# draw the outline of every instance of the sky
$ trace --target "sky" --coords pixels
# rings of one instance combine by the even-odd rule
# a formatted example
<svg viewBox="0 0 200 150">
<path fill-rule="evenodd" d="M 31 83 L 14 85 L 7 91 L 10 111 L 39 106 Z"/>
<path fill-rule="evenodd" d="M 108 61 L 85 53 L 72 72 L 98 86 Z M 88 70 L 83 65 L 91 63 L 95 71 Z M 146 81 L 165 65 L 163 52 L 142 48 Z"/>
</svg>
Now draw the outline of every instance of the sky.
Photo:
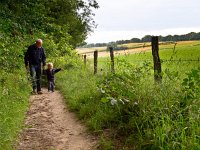
<svg viewBox="0 0 200 150">
<path fill-rule="evenodd" d="M 147 35 L 161 35 L 165 36 L 171 34 L 171 35 L 178 34 L 185 34 L 191 32 L 200 32 L 200 0 L 96 0 L 99 4 L 100 8 L 94 11 L 95 15 L 94 19 L 98 27 L 89 35 L 86 41 L 88 43 L 98 43 L 109 42 L 119 40 L 124 40 L 134 38 L 141 38 Z"/>
</svg>

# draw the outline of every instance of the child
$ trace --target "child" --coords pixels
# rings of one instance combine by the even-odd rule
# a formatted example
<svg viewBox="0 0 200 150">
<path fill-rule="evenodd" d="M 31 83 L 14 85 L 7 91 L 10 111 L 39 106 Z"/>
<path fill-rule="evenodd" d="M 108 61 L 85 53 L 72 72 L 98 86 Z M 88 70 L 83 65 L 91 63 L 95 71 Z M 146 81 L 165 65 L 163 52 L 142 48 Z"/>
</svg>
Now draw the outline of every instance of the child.
<svg viewBox="0 0 200 150">
<path fill-rule="evenodd" d="M 55 73 L 59 72 L 61 69 L 59 68 L 60 69 L 53 68 L 53 63 L 48 63 L 47 67 L 48 67 L 45 71 L 44 69 L 44 74 L 48 75 L 47 76 L 48 84 L 48 91 L 51 92 L 49 91 L 54 92 L 55 84 L 55 76 L 54 78 Z"/>
</svg>

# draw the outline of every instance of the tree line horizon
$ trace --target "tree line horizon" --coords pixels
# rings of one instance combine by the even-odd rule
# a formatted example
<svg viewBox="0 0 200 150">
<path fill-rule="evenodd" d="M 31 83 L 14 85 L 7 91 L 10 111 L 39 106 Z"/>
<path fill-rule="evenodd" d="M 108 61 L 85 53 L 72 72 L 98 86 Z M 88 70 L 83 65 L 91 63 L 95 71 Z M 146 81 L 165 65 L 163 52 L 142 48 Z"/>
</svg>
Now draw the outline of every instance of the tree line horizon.
<svg viewBox="0 0 200 150">
<path fill-rule="evenodd" d="M 145 35 L 144 37 L 140 39 L 141 38 L 133 38 L 129 40 L 122 40 L 114 41 L 106 43 L 95 43 L 87 44 L 86 42 L 82 43 L 81 47 L 85 48 L 96 47 L 105 47 L 111 45 L 129 44 L 130 43 L 140 43 L 151 42 L 151 37 L 154 35 Z M 174 42 L 179 41 L 187 41 L 196 40 L 200 40 L 200 32 L 191 32 L 187 34 L 177 35 L 171 35 L 163 36 L 161 35 L 157 37 L 159 37 L 159 41 L 161 42 L 174 41 Z"/>
</svg>

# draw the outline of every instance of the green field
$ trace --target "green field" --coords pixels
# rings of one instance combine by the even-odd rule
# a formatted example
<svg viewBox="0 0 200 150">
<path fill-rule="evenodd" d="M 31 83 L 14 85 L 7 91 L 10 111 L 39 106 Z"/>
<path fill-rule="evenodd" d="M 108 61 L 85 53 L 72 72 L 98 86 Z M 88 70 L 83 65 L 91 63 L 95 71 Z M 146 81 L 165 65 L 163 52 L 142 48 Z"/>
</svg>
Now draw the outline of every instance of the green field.
<svg viewBox="0 0 200 150">
<path fill-rule="evenodd" d="M 160 57 L 162 64 L 163 70 L 167 68 L 170 69 L 178 71 L 184 73 L 193 68 L 198 68 L 200 65 L 200 41 L 190 41 L 186 42 L 179 42 L 176 46 L 174 51 L 174 44 L 164 45 L 160 45 L 160 52 L 159 50 Z M 149 47 L 149 50 L 145 52 L 139 52 L 135 54 L 117 55 L 116 54 L 115 59 L 116 71 L 118 68 L 118 62 L 122 61 L 122 60 L 132 64 L 137 65 L 149 62 L 153 67 L 153 59 L 151 51 L 151 47 Z M 110 59 L 109 57 L 105 57 L 103 58 L 99 58 L 99 69 L 101 70 L 103 69 L 109 71 Z M 90 60 L 88 60 L 92 63 L 94 61 Z M 132 44 L 128 44 L 131 45 L 132 47 Z"/>
<path fill-rule="evenodd" d="M 134 149 L 182 150 L 192 149 L 195 150 L 200 149 L 200 116 L 199 112 L 200 104 L 200 62 L 198 60 L 200 56 L 200 41 L 194 41 L 190 42 L 182 42 L 178 43 L 174 51 L 174 44 L 164 45 L 160 45 L 160 55 L 162 62 L 163 77 L 162 84 L 155 84 L 154 80 L 153 61 L 150 49 L 149 51 L 133 54 L 119 55 L 115 57 L 115 75 L 110 72 L 110 57 L 98 58 L 98 71 L 97 75 L 93 76 L 93 59 L 88 59 L 87 66 L 82 66 L 83 62 L 79 62 L 79 66 L 75 69 L 67 71 L 63 74 L 58 76 L 58 85 L 65 97 L 71 109 L 77 112 L 80 118 L 84 120 L 90 130 L 94 133 L 101 135 L 100 148 L 110 150 L 121 149 L 130 150 Z"/>
</svg>

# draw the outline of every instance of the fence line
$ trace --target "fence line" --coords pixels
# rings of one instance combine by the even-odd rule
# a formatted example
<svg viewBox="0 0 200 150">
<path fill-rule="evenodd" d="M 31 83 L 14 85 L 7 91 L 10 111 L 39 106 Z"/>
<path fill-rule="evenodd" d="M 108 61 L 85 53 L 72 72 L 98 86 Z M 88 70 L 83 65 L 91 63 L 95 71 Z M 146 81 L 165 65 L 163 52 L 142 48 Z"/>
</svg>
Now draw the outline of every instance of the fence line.
<svg viewBox="0 0 200 150">
<path fill-rule="evenodd" d="M 98 61 L 97 62 L 98 56 L 98 51 L 95 51 L 94 54 L 94 74 L 97 74 L 97 69 L 98 71 L 97 67 Z"/>
<path fill-rule="evenodd" d="M 111 63 L 111 71 L 113 74 L 115 70 L 114 67 L 114 52 L 112 47 L 108 48 L 110 49 L 110 53 Z"/>
<path fill-rule="evenodd" d="M 128 49 L 124 49 L 118 50 L 113 49 L 114 53 L 116 53 L 120 51 L 123 51 L 128 53 L 129 50 L 139 49 L 148 47 L 151 48 L 151 45 L 150 45 L 143 47 L 144 46 L 132 48 Z M 172 47 L 160 48 L 160 50 L 166 50 L 171 49 L 177 51 L 175 49 L 179 46 L 178 43 L 177 44 L 173 45 L 175 44 L 158 44 L 160 45 L 169 46 L 169 45 Z M 88 52 L 81 52 L 80 55 L 82 55 L 93 54 L 94 52 L 95 51 L 90 51 Z M 198 44 L 194 45 L 185 46 L 183 47 L 187 49 L 188 48 L 199 46 L 200 46 L 200 44 Z M 99 52 L 105 52 L 109 53 L 109 49 L 104 49 L 106 50 L 96 50 Z M 145 53 L 146 51 L 142 52 L 137 52 L 140 53 Z"/>
<path fill-rule="evenodd" d="M 133 60 L 127 59 L 124 61 L 139 62 L 145 62 L 149 61 L 153 62 L 154 66 L 154 76 L 155 82 L 160 83 L 162 82 L 162 63 L 167 62 L 200 62 L 200 58 L 198 56 L 198 59 L 181 59 L 183 58 L 177 59 L 160 59 L 159 52 L 159 45 L 160 45 L 158 41 L 158 37 L 156 36 L 154 37 L 152 37 L 152 44 L 151 42 L 152 49 L 152 53 L 153 59 L 148 59 L 142 60 L 144 59 L 138 60 Z M 98 69 L 98 65 L 97 67 L 98 62 L 108 62 L 110 63 L 111 72 L 114 73 L 115 71 L 115 59 L 117 63 L 121 61 L 123 61 L 123 59 L 121 60 L 118 58 L 114 58 L 114 52 L 113 47 L 109 47 L 110 56 L 110 60 L 100 60 L 98 61 L 98 52 L 97 50 L 93 52 L 94 54 L 94 74 L 97 74 Z M 86 66 L 87 59 L 87 55 L 85 54 L 83 55 L 82 55 L 84 59 L 84 63 Z M 172 49 L 175 51 L 175 47 L 177 46 L 176 42 L 174 46 Z M 141 54 L 146 52 L 138 52 L 138 54 Z M 90 53 L 92 53 L 91 51 Z M 80 54 L 79 55 L 80 57 Z"/>
<path fill-rule="evenodd" d="M 181 60 L 183 59 L 179 60 L 173 60 L 161 59 L 161 63 L 164 62 L 200 62 L 200 60 L 199 59 L 195 60 Z M 132 60 L 128 59 L 125 61 L 132 62 L 140 62 L 151 61 L 153 61 L 149 59 L 143 60 Z M 100 60 L 97 62 L 111 62 L 108 60 Z M 117 61 L 123 61 L 117 58 L 114 59 Z"/>
</svg>

